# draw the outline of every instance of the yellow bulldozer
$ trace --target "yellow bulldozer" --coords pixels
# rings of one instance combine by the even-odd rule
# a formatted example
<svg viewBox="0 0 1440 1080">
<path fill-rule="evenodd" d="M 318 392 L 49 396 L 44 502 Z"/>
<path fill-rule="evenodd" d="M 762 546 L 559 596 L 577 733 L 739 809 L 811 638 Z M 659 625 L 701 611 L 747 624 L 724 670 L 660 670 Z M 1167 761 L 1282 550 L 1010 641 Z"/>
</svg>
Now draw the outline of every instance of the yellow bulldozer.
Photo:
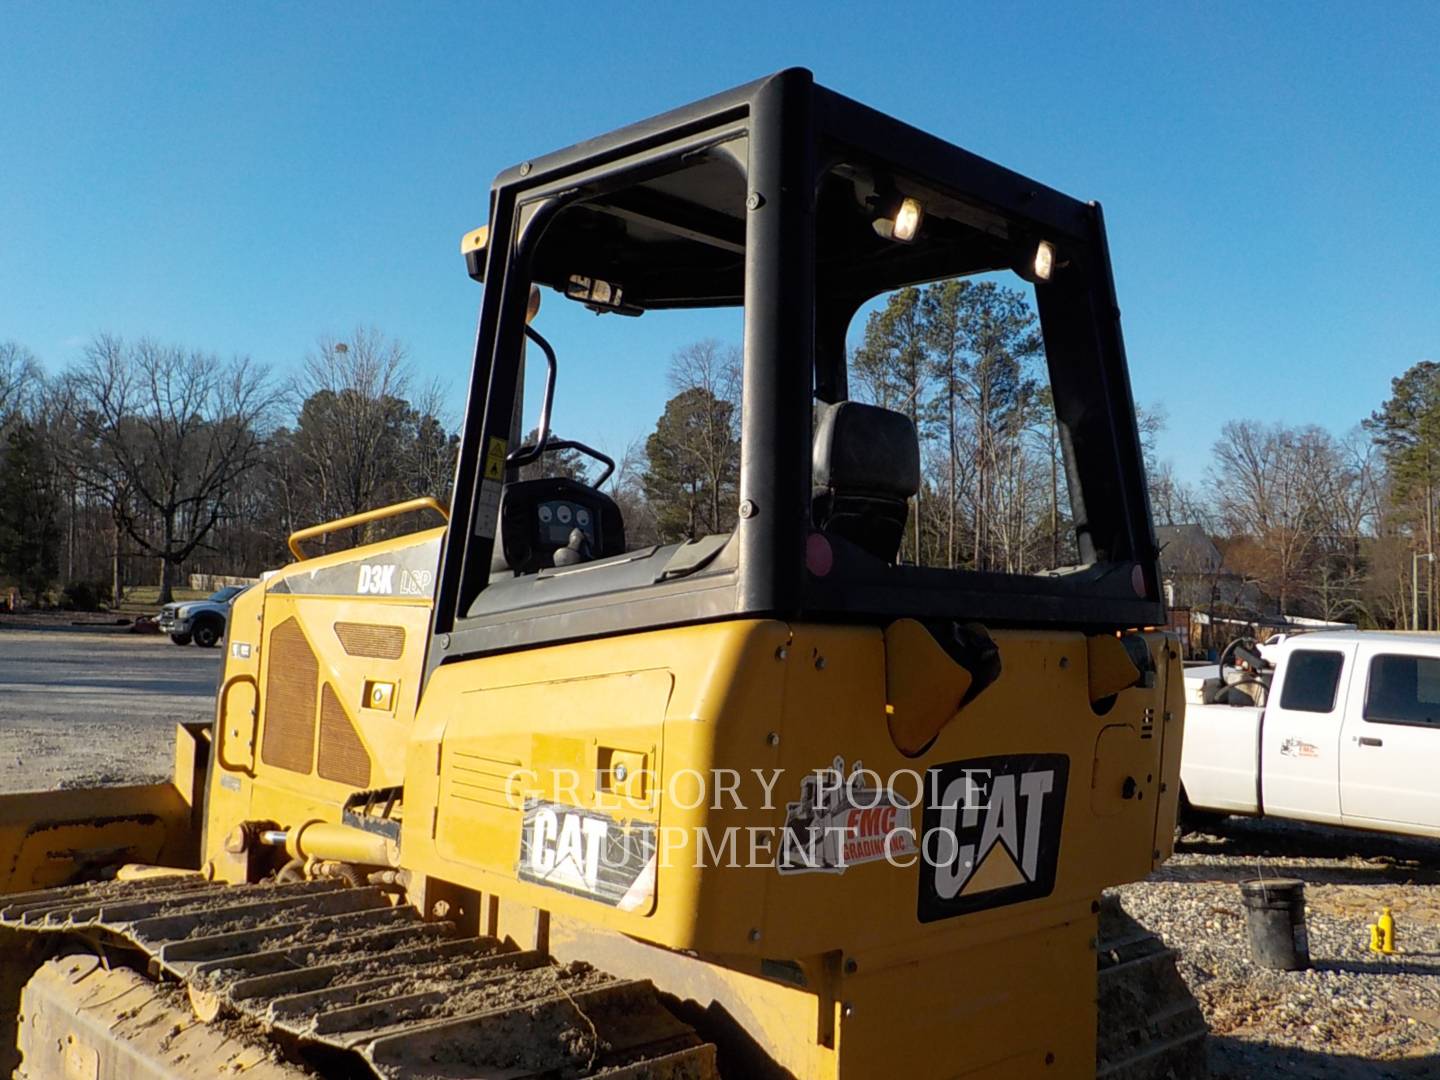
<svg viewBox="0 0 1440 1080">
<path fill-rule="evenodd" d="M 173 781 L 157 785 L 0 798 L 0 1072 L 27 1078 L 251 1077 L 520 1078 L 1185 1077 L 1199 1069 L 1204 1029 L 1163 945 L 1101 901 L 1106 887 L 1143 878 L 1172 851 L 1183 715 L 1179 652 L 1166 620 L 1102 212 L 829 90 L 795 68 L 504 171 L 492 183 L 488 224 L 461 241 L 468 274 L 484 285 L 452 502 L 418 500 L 296 533 L 293 561 L 234 602 L 212 724 L 179 728 Z M 1073 563 L 1039 572 L 919 565 L 905 553 L 921 479 L 919 440 L 910 414 L 853 399 L 846 327 L 875 297 L 920 283 L 996 274 L 1033 284 L 1054 409 Z M 734 527 L 672 543 L 628 544 L 622 506 L 601 488 L 614 463 L 586 445 L 550 434 L 559 367 L 537 303 L 553 293 L 631 327 L 651 312 L 727 309 L 744 317 Z M 415 510 L 439 513 L 444 524 L 347 549 L 339 534 Z M 522 442 L 526 352 L 548 368 L 534 436 Z M 602 462 L 598 479 L 521 473 L 561 451 Z"/>
</svg>

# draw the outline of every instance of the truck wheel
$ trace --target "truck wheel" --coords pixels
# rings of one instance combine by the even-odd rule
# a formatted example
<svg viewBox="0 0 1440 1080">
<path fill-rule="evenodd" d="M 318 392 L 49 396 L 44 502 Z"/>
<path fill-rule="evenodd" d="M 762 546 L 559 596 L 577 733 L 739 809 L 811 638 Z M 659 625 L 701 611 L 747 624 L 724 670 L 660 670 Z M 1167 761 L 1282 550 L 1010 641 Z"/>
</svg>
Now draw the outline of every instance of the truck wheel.
<svg viewBox="0 0 1440 1080">
<path fill-rule="evenodd" d="M 181 646 L 190 645 L 192 638 L 190 633 L 171 633 L 170 638 L 175 645 Z"/>
<path fill-rule="evenodd" d="M 211 621 L 199 623 L 193 630 L 193 639 L 195 644 L 203 648 L 213 647 L 221 637 L 223 626 Z"/>
</svg>

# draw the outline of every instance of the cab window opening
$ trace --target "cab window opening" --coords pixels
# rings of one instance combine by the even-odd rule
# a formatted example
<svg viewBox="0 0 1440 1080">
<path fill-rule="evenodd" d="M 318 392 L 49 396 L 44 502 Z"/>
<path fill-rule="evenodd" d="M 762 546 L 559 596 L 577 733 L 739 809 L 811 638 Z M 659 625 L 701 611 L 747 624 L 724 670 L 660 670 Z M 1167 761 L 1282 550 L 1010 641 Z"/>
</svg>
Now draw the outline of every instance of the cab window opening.
<svg viewBox="0 0 1440 1080">
<path fill-rule="evenodd" d="M 1065 429 L 1057 416 L 1037 286 L 1079 271 L 1080 259 L 1060 237 L 1046 238 L 1016 222 L 860 158 L 837 161 L 822 177 L 819 188 L 816 404 L 816 440 L 825 431 L 820 420 L 840 401 L 852 402 L 854 438 L 873 440 L 882 426 L 891 430 L 870 452 L 892 455 L 869 475 L 851 469 L 852 504 L 871 524 L 850 525 L 870 554 L 894 565 L 1024 575 L 1061 571 L 1083 564 L 1071 494 L 1073 475 Z M 813 510 L 823 532 L 837 495 L 824 492 L 829 476 L 817 480 Z M 826 468 L 825 456 L 851 452 L 816 442 L 815 464 Z M 890 518 L 883 543 L 871 535 L 878 516 Z M 884 414 L 903 415 L 913 433 L 910 437 Z M 867 507 L 853 500 L 862 494 L 872 501 Z"/>
<path fill-rule="evenodd" d="M 504 494 L 490 582 L 635 554 L 733 532 L 738 504 L 744 261 L 745 183 L 734 138 L 729 143 L 644 168 L 625 182 L 615 180 L 561 194 L 565 204 L 548 209 L 535 234 L 519 240 L 517 265 L 538 300 L 525 332 L 509 435 Z"/>
</svg>

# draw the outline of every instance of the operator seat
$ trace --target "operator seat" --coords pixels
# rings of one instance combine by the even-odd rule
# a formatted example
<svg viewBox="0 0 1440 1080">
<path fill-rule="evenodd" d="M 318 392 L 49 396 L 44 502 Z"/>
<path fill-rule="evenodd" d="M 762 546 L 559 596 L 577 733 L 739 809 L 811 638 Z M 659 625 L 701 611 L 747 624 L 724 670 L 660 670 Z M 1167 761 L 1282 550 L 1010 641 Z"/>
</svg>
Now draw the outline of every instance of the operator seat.
<svg viewBox="0 0 1440 1080">
<path fill-rule="evenodd" d="M 849 541 L 875 557 L 891 563 L 895 562 L 907 522 L 908 500 L 919 491 L 919 443 L 913 422 L 904 414 L 850 400 L 819 406 L 813 445 L 812 466 L 812 521 L 816 529 Z"/>
</svg>

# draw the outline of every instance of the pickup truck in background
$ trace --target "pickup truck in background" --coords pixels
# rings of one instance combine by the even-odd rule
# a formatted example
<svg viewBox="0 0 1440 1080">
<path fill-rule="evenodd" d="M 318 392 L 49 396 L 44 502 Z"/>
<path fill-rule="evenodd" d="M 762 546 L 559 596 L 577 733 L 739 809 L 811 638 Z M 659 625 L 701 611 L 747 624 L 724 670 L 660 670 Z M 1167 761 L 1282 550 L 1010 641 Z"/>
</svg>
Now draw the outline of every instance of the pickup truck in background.
<svg viewBox="0 0 1440 1080">
<path fill-rule="evenodd" d="M 1273 817 L 1440 838 L 1440 636 L 1416 632 L 1319 631 L 1291 637 L 1263 653 L 1251 643 L 1231 643 L 1216 666 L 1186 671 L 1186 708 L 1182 763 L 1181 815 L 1236 814 Z"/>
<path fill-rule="evenodd" d="M 212 647 L 224 636 L 232 603 L 248 586 L 225 586 L 202 600 L 166 603 L 156 618 L 161 632 L 167 634 L 176 645 L 184 646 L 192 642 L 201 647 Z"/>
</svg>

